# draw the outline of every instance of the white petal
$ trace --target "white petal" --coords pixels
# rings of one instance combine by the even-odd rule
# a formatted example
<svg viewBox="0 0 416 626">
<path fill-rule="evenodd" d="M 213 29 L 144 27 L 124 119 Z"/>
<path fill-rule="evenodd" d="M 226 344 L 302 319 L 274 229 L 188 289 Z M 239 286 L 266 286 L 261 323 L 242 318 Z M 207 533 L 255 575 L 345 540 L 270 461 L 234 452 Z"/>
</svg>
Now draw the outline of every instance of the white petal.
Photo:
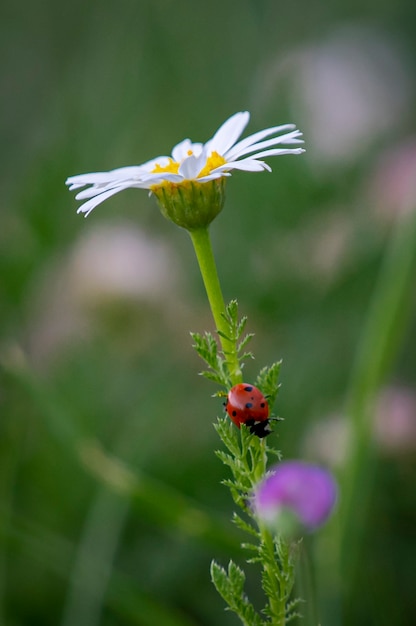
<svg viewBox="0 0 416 626">
<path fill-rule="evenodd" d="M 300 130 L 296 130 L 281 137 L 279 143 L 284 144 L 293 144 L 304 143 L 304 140 L 300 138 L 304 135 L 303 134 Z"/>
<path fill-rule="evenodd" d="M 199 156 L 202 150 L 203 144 L 199 143 L 192 143 L 189 139 L 185 139 L 174 147 L 172 151 L 172 157 L 174 161 L 180 163 L 187 158 L 192 154 L 197 157 Z"/>
<path fill-rule="evenodd" d="M 255 154 L 250 157 L 255 159 L 262 158 L 266 156 L 275 156 L 287 154 L 301 154 L 306 151 L 302 148 L 281 148 L 277 149 L 266 150 Z"/>
<path fill-rule="evenodd" d="M 216 171 L 213 171 L 208 175 L 196 179 L 198 183 L 202 183 L 206 182 L 223 177 L 228 177 L 232 175 L 228 172 L 224 171 L 220 171 L 214 170 Z"/>
<path fill-rule="evenodd" d="M 289 138 L 285 136 L 270 139 L 265 141 L 259 142 L 235 153 L 234 150 L 229 152 L 232 152 L 232 161 L 243 156 L 261 149 L 267 148 L 271 146 L 282 144 L 299 144 L 304 143 L 302 139 L 298 139 L 294 136 Z"/>
<path fill-rule="evenodd" d="M 268 128 L 253 134 L 247 137 L 236 144 L 225 154 L 225 158 L 232 159 L 243 150 L 247 147 L 252 145 L 260 141 L 266 137 L 279 132 L 286 131 L 290 131 L 295 129 L 296 127 L 293 123 L 284 125 Z"/>
<path fill-rule="evenodd" d="M 192 143 L 189 138 L 188 138 L 175 145 L 172 151 L 172 157 L 175 162 L 182 162 L 183 159 L 189 156 L 189 152 L 191 148 Z"/>
<path fill-rule="evenodd" d="M 270 165 L 252 158 L 245 159 L 228 163 L 220 166 L 211 172 L 216 173 L 222 171 L 232 170 L 234 169 L 253 172 L 266 170 L 271 171 Z"/>
<path fill-rule="evenodd" d="M 192 156 L 188 156 L 181 164 L 179 168 L 179 173 L 183 178 L 188 180 L 190 179 L 194 179 L 197 175 L 201 168 L 198 169 L 197 166 L 199 161 L 196 157 Z"/>
<path fill-rule="evenodd" d="M 192 143 L 192 149 L 194 156 L 198 157 L 201 155 L 205 145 L 199 142 L 197 143 Z"/>
<path fill-rule="evenodd" d="M 126 186 L 121 186 L 114 189 L 111 189 L 99 195 L 85 203 L 78 208 L 77 213 L 85 213 L 86 218 L 92 210 L 98 205 L 113 195 L 127 188 Z"/>
<path fill-rule="evenodd" d="M 68 179 L 65 183 L 65 184 L 69 185 L 69 191 L 73 191 L 77 189 L 81 188 L 85 186 L 85 183 L 81 183 L 75 184 L 77 183 L 72 183 L 72 184 L 68 182 Z"/>
<path fill-rule="evenodd" d="M 78 200 L 82 200 L 93 197 L 102 193 L 106 191 L 111 188 L 111 189 L 116 187 L 112 184 L 108 185 L 95 185 L 87 188 L 83 190 L 76 194 L 75 199 Z"/>
<path fill-rule="evenodd" d="M 294 138 L 283 138 L 282 141 L 279 142 L 279 144 L 284 145 L 288 144 L 291 145 L 297 145 L 306 143 L 303 141 L 305 140 L 296 137 Z M 298 136 L 300 137 L 303 135 L 301 134 Z"/>
<path fill-rule="evenodd" d="M 194 156 L 189 157 L 183 161 L 179 168 L 179 172 L 185 179 L 189 180 L 197 178 L 200 171 L 205 167 L 207 159 L 205 148 L 198 157 Z"/>
<path fill-rule="evenodd" d="M 162 172 L 160 173 L 156 173 L 143 175 L 138 183 L 133 186 L 140 188 L 148 188 L 152 185 L 161 184 L 166 181 L 177 183 L 183 181 L 183 176 L 179 174 L 166 172 Z"/>
<path fill-rule="evenodd" d="M 69 177 L 66 181 L 66 183 L 71 191 L 91 184 L 97 188 L 116 184 L 127 180 L 131 180 L 135 178 L 139 178 L 145 171 L 142 166 L 131 166 L 120 168 L 106 172 L 100 172 L 78 175 Z"/>
<path fill-rule="evenodd" d="M 69 177 L 66 181 L 66 185 L 73 185 L 82 186 L 89 185 L 106 183 L 114 180 L 114 176 L 112 172 L 108 171 L 109 172 L 101 172 L 91 173 L 73 176 Z"/>
<path fill-rule="evenodd" d="M 212 138 L 206 145 L 211 151 L 215 151 L 222 155 L 224 155 L 234 144 L 241 134 L 248 123 L 250 116 L 249 112 L 240 112 L 235 114 L 226 121 L 217 131 Z"/>
</svg>

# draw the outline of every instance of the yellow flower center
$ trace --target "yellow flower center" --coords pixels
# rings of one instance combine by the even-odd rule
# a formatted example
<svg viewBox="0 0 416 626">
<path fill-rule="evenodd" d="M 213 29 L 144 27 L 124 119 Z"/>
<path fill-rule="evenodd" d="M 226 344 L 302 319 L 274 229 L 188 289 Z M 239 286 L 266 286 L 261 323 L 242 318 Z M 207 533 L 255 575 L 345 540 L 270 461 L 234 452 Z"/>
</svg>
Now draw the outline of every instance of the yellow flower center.
<svg viewBox="0 0 416 626">
<path fill-rule="evenodd" d="M 208 175 L 212 170 L 226 163 L 226 159 L 220 155 L 214 150 L 208 158 L 204 167 L 198 174 L 198 178 Z"/>
<path fill-rule="evenodd" d="M 169 158 L 169 162 L 166 166 L 161 166 L 157 163 L 154 168 L 151 172 L 152 173 L 162 173 L 166 172 L 173 173 L 178 173 L 179 168 L 180 164 L 179 162 L 175 162 L 172 158 Z"/>
<path fill-rule="evenodd" d="M 205 165 L 199 173 L 198 178 L 208 175 L 212 170 L 228 162 L 220 155 L 214 151 L 208 158 Z M 163 166 L 156 164 L 151 173 L 178 173 L 180 165 L 180 163 L 175 161 L 171 158 L 169 158 L 169 162 L 167 165 Z M 192 152 L 190 149 L 188 152 L 188 156 L 192 156 Z"/>
</svg>

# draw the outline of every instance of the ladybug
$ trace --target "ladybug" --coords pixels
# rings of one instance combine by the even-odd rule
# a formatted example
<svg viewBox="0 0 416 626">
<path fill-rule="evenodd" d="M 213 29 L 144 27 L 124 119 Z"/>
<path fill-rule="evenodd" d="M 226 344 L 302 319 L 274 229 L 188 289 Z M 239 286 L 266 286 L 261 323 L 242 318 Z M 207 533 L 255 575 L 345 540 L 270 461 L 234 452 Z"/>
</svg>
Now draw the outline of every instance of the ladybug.
<svg viewBox="0 0 416 626">
<path fill-rule="evenodd" d="M 265 397 L 259 389 L 253 385 L 245 383 L 240 383 L 230 388 L 225 406 L 226 411 L 232 421 L 240 428 L 241 424 L 245 424 L 249 429 L 251 433 L 256 435 L 261 439 L 272 432 L 269 422 L 269 408 L 268 403 Z"/>
</svg>

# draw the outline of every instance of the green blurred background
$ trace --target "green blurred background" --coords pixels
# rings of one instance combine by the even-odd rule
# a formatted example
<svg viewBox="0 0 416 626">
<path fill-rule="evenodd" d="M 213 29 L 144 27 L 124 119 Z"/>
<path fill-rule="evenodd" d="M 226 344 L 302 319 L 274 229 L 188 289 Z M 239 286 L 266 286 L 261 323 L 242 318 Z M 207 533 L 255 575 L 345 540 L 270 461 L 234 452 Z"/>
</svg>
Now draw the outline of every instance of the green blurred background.
<svg viewBox="0 0 416 626">
<path fill-rule="evenodd" d="M 205 142 L 228 116 L 242 109 L 252 113 L 248 132 L 291 121 L 304 131 L 307 154 L 270 160 L 273 174 L 236 174 L 228 181 L 226 207 L 211 229 L 226 300 L 236 297 L 248 319 L 257 361 L 246 364 L 248 379 L 264 364 L 283 358 L 282 387 L 276 412 L 285 418 L 273 436 L 286 457 L 299 456 L 331 464 L 341 475 L 349 426 L 343 414 L 357 347 L 390 232 L 415 203 L 415 3 L 410 0 L 313 1 L 233 0 L 189 1 L 25 0 L 2 4 L 0 21 L 2 76 L 1 120 L 0 333 L 0 623 L 9 626 L 110 626 L 117 625 L 201 626 L 237 624 L 208 580 L 211 557 L 225 564 L 230 556 L 242 563 L 238 547 L 241 537 L 229 521 L 232 508 L 228 492 L 219 484 L 226 472 L 213 453 L 218 444 L 212 422 L 223 411 L 212 384 L 196 375 L 202 367 L 191 347 L 189 331 L 214 330 L 188 235 L 164 220 L 146 192 L 127 190 L 103 204 L 86 220 L 76 214 L 77 203 L 63 185 L 67 175 L 137 164 L 169 151 L 183 137 Z M 416 407 L 415 390 L 415 317 L 410 314 L 397 336 L 377 403 L 372 432 L 379 462 L 376 476 L 365 496 L 368 508 L 357 567 L 351 578 L 343 624 L 412 625 L 415 613 L 414 572 Z M 340 623 L 325 586 L 319 592 L 325 626 Z M 247 587 L 260 604 L 253 575 Z"/>
</svg>

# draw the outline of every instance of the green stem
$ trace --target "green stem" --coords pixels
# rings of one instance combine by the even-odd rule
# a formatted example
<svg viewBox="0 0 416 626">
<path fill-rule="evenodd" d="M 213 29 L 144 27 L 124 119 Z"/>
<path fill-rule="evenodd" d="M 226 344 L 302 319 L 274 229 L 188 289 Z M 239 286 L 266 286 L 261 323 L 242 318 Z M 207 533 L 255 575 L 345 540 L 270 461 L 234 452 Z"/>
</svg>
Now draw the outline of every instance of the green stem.
<svg viewBox="0 0 416 626">
<path fill-rule="evenodd" d="M 225 306 L 215 261 L 212 249 L 208 228 L 204 228 L 196 230 L 189 231 L 200 269 L 212 313 L 228 368 L 231 382 L 233 385 L 242 381 L 242 374 L 236 352 L 236 348 L 233 342 L 227 338 L 228 328 L 224 316 L 225 310 Z"/>
<path fill-rule="evenodd" d="M 275 549 L 275 543 L 269 530 L 262 525 L 260 527 L 261 541 L 268 554 L 268 559 L 262 562 L 263 569 L 274 592 L 268 596 L 270 610 L 273 617 L 271 624 L 274 626 L 285 626 L 286 620 L 286 600 L 285 577 L 286 572 L 281 572 L 276 558 Z"/>
<path fill-rule="evenodd" d="M 267 552 L 267 558 L 262 561 L 262 566 L 272 589 L 273 593 L 268 595 L 269 605 L 270 611 L 273 616 L 272 626 L 285 626 L 286 618 L 286 588 L 285 584 L 287 572 L 281 571 L 280 567 L 284 564 L 278 562 L 276 558 L 275 542 L 271 533 L 267 527 L 261 522 L 257 520 L 259 530 L 262 544 Z M 248 447 L 247 451 L 243 450 L 243 463 L 245 463 L 247 470 L 251 477 L 252 491 L 265 474 L 267 469 L 267 450 L 266 443 L 263 439 L 260 443 L 260 454 L 255 454 L 252 448 Z M 251 460 L 251 468 L 247 463 L 247 452 L 250 452 Z M 250 446 L 250 438 L 247 445 Z"/>
</svg>

